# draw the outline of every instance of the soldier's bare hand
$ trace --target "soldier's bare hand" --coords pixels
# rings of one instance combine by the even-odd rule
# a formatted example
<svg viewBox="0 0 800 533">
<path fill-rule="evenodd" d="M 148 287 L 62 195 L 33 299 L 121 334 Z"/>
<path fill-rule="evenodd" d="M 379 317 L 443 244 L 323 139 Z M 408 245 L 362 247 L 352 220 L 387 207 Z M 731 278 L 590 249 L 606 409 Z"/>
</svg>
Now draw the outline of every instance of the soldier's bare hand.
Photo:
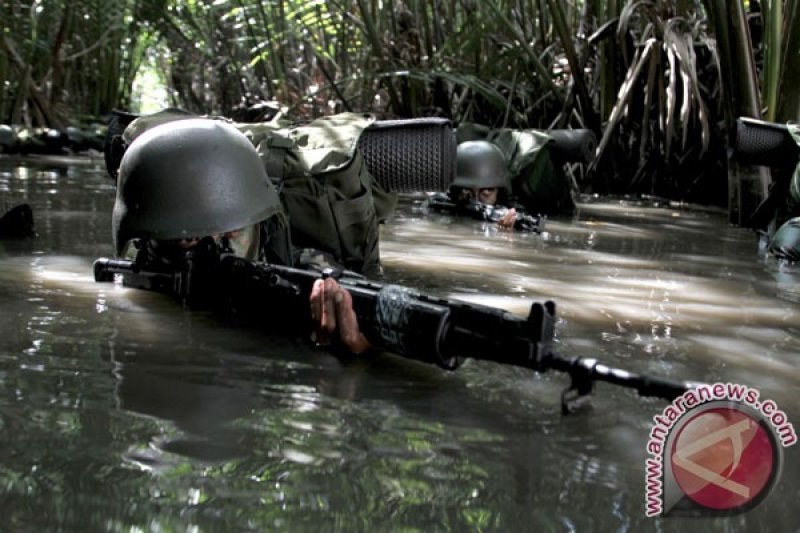
<svg viewBox="0 0 800 533">
<path fill-rule="evenodd" d="M 498 224 L 502 227 L 513 228 L 516 220 L 517 214 L 515 208 L 509 208 L 498 221 Z"/>
<path fill-rule="evenodd" d="M 346 349 L 355 354 L 363 353 L 372 347 L 359 328 L 357 317 L 353 309 L 351 295 L 332 278 L 315 280 L 310 297 L 310 310 L 317 342 L 323 345 L 329 344 L 332 338 L 338 338 Z"/>
</svg>

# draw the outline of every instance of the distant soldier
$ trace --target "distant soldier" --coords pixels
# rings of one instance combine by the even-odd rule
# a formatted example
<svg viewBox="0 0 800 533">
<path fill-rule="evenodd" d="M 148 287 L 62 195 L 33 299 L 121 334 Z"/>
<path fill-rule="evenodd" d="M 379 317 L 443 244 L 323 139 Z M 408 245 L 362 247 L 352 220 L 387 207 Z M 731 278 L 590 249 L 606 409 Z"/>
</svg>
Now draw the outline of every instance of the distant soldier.
<svg viewBox="0 0 800 533">
<path fill-rule="evenodd" d="M 494 222 L 503 227 L 529 231 L 540 231 L 541 219 L 525 214 L 523 210 L 516 207 L 510 197 L 511 191 L 510 174 L 505 157 L 501 149 L 491 142 L 480 140 L 462 142 L 458 145 L 456 161 L 456 174 L 448 193 L 435 193 L 427 200 L 427 207 L 432 210 L 451 213 Z"/>
</svg>

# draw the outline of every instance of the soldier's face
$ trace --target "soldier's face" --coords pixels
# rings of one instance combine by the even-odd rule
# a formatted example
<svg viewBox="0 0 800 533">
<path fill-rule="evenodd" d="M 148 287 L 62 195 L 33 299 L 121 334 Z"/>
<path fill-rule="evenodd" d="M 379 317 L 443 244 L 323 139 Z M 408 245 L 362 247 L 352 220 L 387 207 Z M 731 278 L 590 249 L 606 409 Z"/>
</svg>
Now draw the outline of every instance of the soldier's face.
<svg viewBox="0 0 800 533">
<path fill-rule="evenodd" d="M 218 245 L 224 239 L 227 245 L 230 246 L 235 255 L 249 259 L 256 259 L 258 252 L 260 227 L 257 223 L 240 229 L 220 234 L 210 235 Z M 188 238 L 169 241 L 159 241 L 159 250 L 171 250 L 178 253 L 185 252 L 195 247 L 201 240 L 200 238 Z"/>
<path fill-rule="evenodd" d="M 458 197 L 455 199 L 459 202 L 477 202 L 488 205 L 492 205 L 496 204 L 498 196 L 498 188 L 462 188 L 458 190 Z"/>
</svg>

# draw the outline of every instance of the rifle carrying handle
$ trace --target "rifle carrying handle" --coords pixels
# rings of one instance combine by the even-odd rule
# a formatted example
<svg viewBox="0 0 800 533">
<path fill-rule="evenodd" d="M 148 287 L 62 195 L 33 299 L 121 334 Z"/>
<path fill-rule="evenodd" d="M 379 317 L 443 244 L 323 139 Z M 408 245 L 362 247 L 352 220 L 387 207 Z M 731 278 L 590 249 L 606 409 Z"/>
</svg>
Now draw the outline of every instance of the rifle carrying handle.
<svg viewBox="0 0 800 533">
<path fill-rule="evenodd" d="M 745 164 L 779 167 L 788 166 L 796 164 L 800 153 L 800 149 L 788 129 L 786 125 L 742 117 L 737 119 L 734 138 L 733 155 L 736 160 Z"/>
</svg>

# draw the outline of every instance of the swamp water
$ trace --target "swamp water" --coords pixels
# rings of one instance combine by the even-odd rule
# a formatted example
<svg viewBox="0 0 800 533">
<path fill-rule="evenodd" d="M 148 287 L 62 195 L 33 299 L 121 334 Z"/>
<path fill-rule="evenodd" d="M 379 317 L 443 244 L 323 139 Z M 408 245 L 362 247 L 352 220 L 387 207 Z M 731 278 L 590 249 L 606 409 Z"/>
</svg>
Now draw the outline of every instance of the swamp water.
<svg viewBox="0 0 800 533">
<path fill-rule="evenodd" d="M 597 385 L 590 410 L 566 417 L 560 413 L 560 396 L 568 377 L 470 360 L 455 373 L 388 355 L 347 360 L 311 348 L 307 342 L 231 326 L 217 316 L 183 309 L 168 297 L 92 281 L 91 261 L 111 253 L 110 219 L 115 191 L 99 160 L 22 162 L 0 157 L 0 204 L 31 203 L 39 236 L 32 240 L 0 242 L 0 531 L 22 531 L 798 531 L 800 491 L 800 445 L 784 449 L 781 477 L 769 497 L 747 513 L 728 517 L 686 519 L 645 517 L 645 448 L 654 417 L 668 405 L 607 384 Z M 752 232 L 727 226 L 724 215 L 715 211 L 598 199 L 586 201 L 574 218 L 548 221 L 544 236 L 506 232 L 480 223 L 421 213 L 418 198 L 405 198 L 397 217 L 382 229 L 381 251 L 387 280 L 446 296 L 496 306 L 524 315 L 532 301 L 556 301 L 560 353 L 596 357 L 610 365 L 676 379 L 741 383 L 760 390 L 800 427 L 800 269 L 759 256 Z"/>
</svg>

